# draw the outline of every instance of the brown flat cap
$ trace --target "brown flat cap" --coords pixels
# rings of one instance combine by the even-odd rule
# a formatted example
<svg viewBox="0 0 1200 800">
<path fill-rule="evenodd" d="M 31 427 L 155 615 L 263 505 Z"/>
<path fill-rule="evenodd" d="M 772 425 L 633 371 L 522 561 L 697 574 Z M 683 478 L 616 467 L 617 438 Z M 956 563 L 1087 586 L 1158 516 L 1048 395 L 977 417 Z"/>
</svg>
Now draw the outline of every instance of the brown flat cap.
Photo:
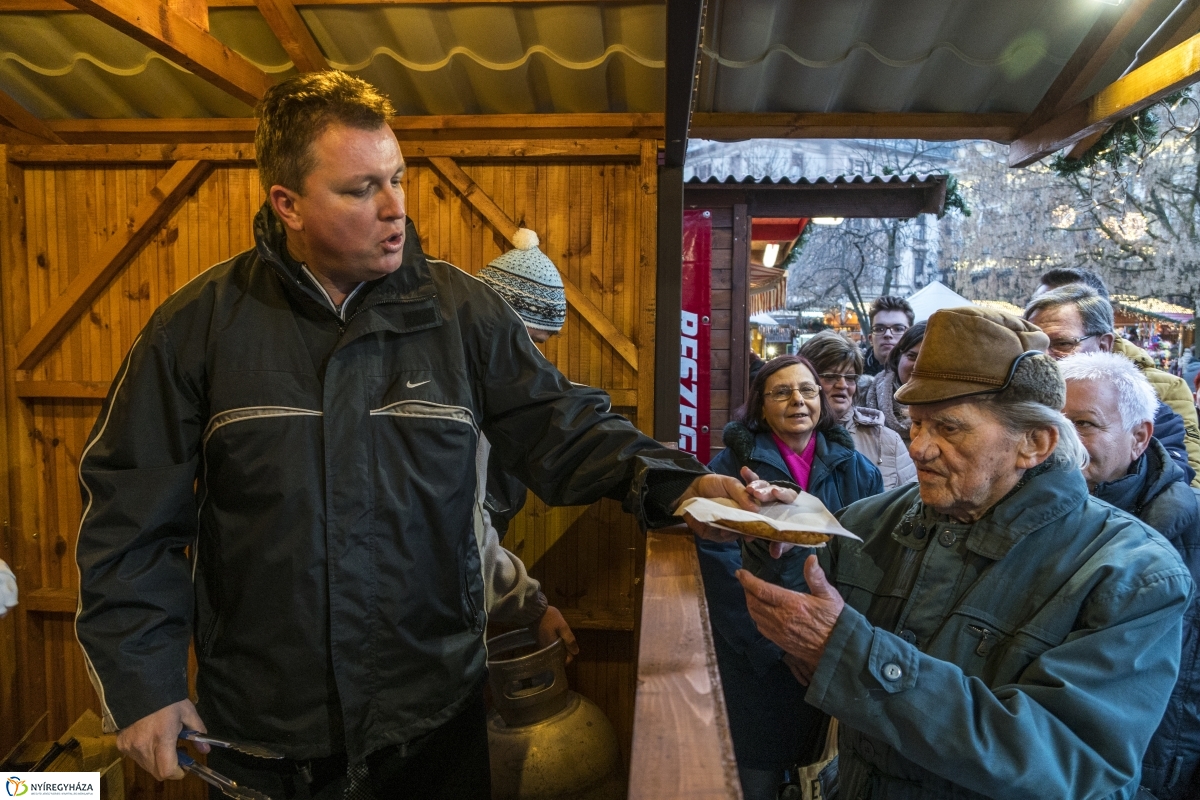
<svg viewBox="0 0 1200 800">
<path fill-rule="evenodd" d="M 928 320 L 926 333 L 911 378 L 895 395 L 897 401 L 907 405 L 932 403 L 974 395 L 1000 391 L 1011 381 L 1015 361 L 1028 351 L 1044 352 L 1049 345 L 1049 338 L 1032 323 L 995 309 L 975 306 L 938 310 Z"/>
</svg>

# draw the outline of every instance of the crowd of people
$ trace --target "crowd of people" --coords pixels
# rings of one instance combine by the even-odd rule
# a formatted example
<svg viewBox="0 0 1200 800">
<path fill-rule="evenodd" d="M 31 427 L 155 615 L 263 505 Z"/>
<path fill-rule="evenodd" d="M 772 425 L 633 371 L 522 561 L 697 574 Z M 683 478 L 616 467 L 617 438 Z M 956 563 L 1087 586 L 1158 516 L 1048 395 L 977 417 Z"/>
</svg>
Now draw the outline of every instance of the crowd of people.
<svg viewBox="0 0 1200 800">
<path fill-rule="evenodd" d="M 862 543 L 837 539 L 821 550 L 797 547 L 778 554 L 758 540 L 725 543 L 696 539 L 744 797 L 773 800 L 800 776 L 819 773 L 826 797 L 1103 797 L 1178 800 L 1200 797 L 1200 628 L 1191 585 L 1200 578 L 1200 508 L 1196 489 L 1200 428 L 1189 388 L 1116 331 L 1106 285 L 1087 270 L 1057 269 L 1046 273 L 1021 318 L 976 307 L 942 310 L 920 324 L 902 298 L 881 297 L 872 305 L 865 351 L 839 332 L 823 331 L 803 342 L 796 355 L 777 356 L 760 366 L 710 468 L 735 477 L 747 468 L 759 479 L 817 496 Z"/>
</svg>

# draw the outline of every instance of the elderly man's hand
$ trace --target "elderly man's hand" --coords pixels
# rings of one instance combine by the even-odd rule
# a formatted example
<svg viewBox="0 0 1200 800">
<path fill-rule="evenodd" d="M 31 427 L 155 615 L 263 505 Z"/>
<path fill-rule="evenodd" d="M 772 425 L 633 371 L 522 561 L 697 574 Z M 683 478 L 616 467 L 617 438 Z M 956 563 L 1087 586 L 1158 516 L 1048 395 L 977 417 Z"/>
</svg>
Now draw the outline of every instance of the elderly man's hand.
<svg viewBox="0 0 1200 800">
<path fill-rule="evenodd" d="M 739 570 L 736 575 L 746 592 L 747 607 L 760 632 L 786 652 L 785 661 L 801 684 L 808 685 L 824 652 L 826 643 L 845 604 L 839 593 L 829 584 L 814 555 L 810 555 L 805 564 L 805 577 L 812 593 L 805 594 L 788 590 L 761 580 L 745 570 Z"/>
<path fill-rule="evenodd" d="M 759 505 L 765 502 L 793 502 L 797 495 L 794 491 L 760 480 L 756 474 L 747 467 L 743 467 L 740 473 L 746 485 L 729 476 L 710 474 L 698 477 L 680 497 L 676 506 L 693 497 L 724 498 L 733 500 L 742 508 L 748 511 L 758 511 Z M 724 542 L 737 540 L 739 534 L 714 527 L 696 520 L 685 512 L 684 518 L 690 528 L 698 535 L 708 540 Z M 777 556 L 773 545 L 772 554 Z"/>
</svg>

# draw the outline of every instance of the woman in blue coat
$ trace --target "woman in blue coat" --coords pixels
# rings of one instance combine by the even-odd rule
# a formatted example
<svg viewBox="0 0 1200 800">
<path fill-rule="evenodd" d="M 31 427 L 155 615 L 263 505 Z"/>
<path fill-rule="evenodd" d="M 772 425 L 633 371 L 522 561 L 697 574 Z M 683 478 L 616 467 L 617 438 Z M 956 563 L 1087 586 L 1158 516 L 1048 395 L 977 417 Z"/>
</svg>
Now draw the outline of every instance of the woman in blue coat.
<svg viewBox="0 0 1200 800">
<path fill-rule="evenodd" d="M 773 800 L 787 769 L 819 749 L 824 720 L 820 712 L 802 701 L 805 691 L 782 660 L 782 651 L 759 633 L 747 611 L 744 592 L 733 574 L 743 566 L 758 576 L 791 589 L 807 590 L 801 569 L 811 548 L 794 548 L 776 560 L 770 557 L 767 544 L 759 540 L 721 544 L 696 538 L 735 753 L 746 800 Z M 708 464 L 714 472 L 739 477 L 747 467 L 763 480 L 810 492 L 833 513 L 852 502 L 884 491 L 881 474 L 869 460 L 854 450 L 852 436 L 835 423 L 811 363 L 801 356 L 781 356 L 768 361 L 754 377 L 747 401 L 724 430 L 725 449 Z"/>
</svg>

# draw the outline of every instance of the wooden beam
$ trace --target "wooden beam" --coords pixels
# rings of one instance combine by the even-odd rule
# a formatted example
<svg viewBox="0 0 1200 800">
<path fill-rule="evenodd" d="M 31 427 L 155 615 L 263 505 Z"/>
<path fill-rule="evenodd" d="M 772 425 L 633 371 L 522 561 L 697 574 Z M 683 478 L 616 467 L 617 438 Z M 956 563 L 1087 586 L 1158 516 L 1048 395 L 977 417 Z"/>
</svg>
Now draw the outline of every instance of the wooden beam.
<svg viewBox="0 0 1200 800">
<path fill-rule="evenodd" d="M 83 267 L 64 292 L 18 341 L 16 351 L 18 369 L 30 369 L 49 351 L 141 247 L 152 237 L 167 218 L 208 175 L 214 165 L 201 161 L 181 161 L 175 164 L 133 211 L 123 226 L 104 243 L 91 263 Z"/>
<path fill-rule="evenodd" d="M 206 31 L 210 31 L 209 10 L 206 0 L 161 0 L 167 7 Z"/>
<path fill-rule="evenodd" d="M 569 114 L 519 114 L 407 116 L 393 118 L 390 123 L 400 141 L 438 139 L 589 139 L 641 139 L 662 137 L 663 114 L 619 113 Z M 256 124 L 254 117 L 239 118 L 157 119 L 71 119 L 46 121 L 47 129 L 69 144 L 192 143 L 249 143 L 253 141 Z"/>
<path fill-rule="evenodd" d="M 77 610 L 77 594 L 74 589 L 42 588 L 23 593 L 19 599 L 21 604 L 27 611 L 42 613 L 67 613 L 74 614 Z"/>
<path fill-rule="evenodd" d="M 23 131 L 0 122 L 0 144 L 13 145 L 20 145 L 25 144 L 30 145 L 45 144 L 46 140 L 29 134 Z"/>
<path fill-rule="evenodd" d="M 1159 56 L 1200 32 L 1200 2 L 1193 1 L 1191 10 L 1183 6 L 1177 7 L 1152 38 L 1138 52 L 1139 59 L 1146 48 L 1151 48 L 1151 58 Z M 1097 143 L 1107 129 L 1089 135 L 1074 145 L 1067 157 L 1073 160 L 1078 160 Z M 1123 75 L 1142 65 L 1136 60 Z M 1159 39 L 1162 43 L 1156 46 L 1154 39 Z M 1178 13 L 1179 19 L 1174 19 Z"/>
<path fill-rule="evenodd" d="M 570 627 L 578 629 L 628 631 L 632 631 L 636 628 L 632 609 L 607 610 L 609 609 L 585 610 L 576 608 L 561 607 L 560 610 Z"/>
<path fill-rule="evenodd" d="M 418 161 L 437 156 L 452 158 L 498 158 L 576 161 L 587 160 L 635 162 L 640 160 L 640 141 L 631 139 L 582 139 L 578 140 L 465 140 L 404 142 L 401 148 L 407 160 Z M 22 164 L 43 163 L 170 163 L 177 160 L 204 160 L 219 163 L 253 163 L 255 156 L 253 144 L 198 144 L 98 144 L 58 145 L 12 145 L 9 149 L 9 161 Z"/>
<path fill-rule="evenodd" d="M 742 796 L 694 540 L 688 529 L 667 529 L 647 532 L 645 573 L 628 797 L 632 800 L 691 800 L 695 798 L 739 800 Z"/>
<path fill-rule="evenodd" d="M 1196 35 L 1113 83 L 1092 97 L 1074 106 L 1010 145 L 1009 166 L 1016 167 L 1028 165 L 1077 142 L 1089 135 L 1101 131 L 1118 120 L 1145 108 L 1167 95 L 1200 80 L 1200 35 Z"/>
<path fill-rule="evenodd" d="M 223 44 L 200 26 L 166 6 L 141 0 L 69 0 L 74 7 L 99 19 L 171 61 L 183 67 L 249 105 L 257 104 L 273 81 L 268 75 L 248 60 Z"/>
<path fill-rule="evenodd" d="M 1033 111 L 1021 126 L 1017 136 L 1023 135 L 1037 128 L 1059 112 L 1080 100 L 1087 88 L 1110 59 L 1153 0 L 1133 0 L 1124 6 L 1106 6 Z"/>
<path fill-rule="evenodd" d="M 15 381 L 17 396 L 23 399 L 92 399 L 101 400 L 106 397 L 110 386 L 109 382 L 61 381 L 44 380 L 19 379 Z"/>
<path fill-rule="evenodd" d="M 494 228 L 511 243 L 519 227 L 451 158 L 437 156 L 428 158 L 430 165 Z M 636 345 L 622 333 L 594 303 L 566 276 L 562 276 L 567 301 L 618 353 L 634 370 L 638 371 L 638 353 Z"/>
<path fill-rule="evenodd" d="M 1023 114 L 997 113 L 980 114 L 964 113 L 696 113 L 692 116 L 691 137 L 722 141 L 739 141 L 756 138 L 910 138 L 931 141 L 951 141 L 963 139 L 985 139 L 1005 143 L 1015 138 L 1018 127 L 1025 118 Z"/>
<path fill-rule="evenodd" d="M 51 130 L 42 120 L 31 113 L 5 92 L 0 91 L 0 119 L 11 127 L 45 143 L 63 143 L 62 139 Z"/>
<path fill-rule="evenodd" d="M 429 6 L 467 4 L 491 4 L 518 5 L 533 4 L 544 5 L 547 0 L 301 0 L 294 4 L 299 7 L 316 7 L 353 5 L 362 6 L 401 6 L 414 5 Z M 76 10 L 68 0 L 1 0 L 0 13 L 60 12 Z M 556 4 L 604 5 L 639 4 L 663 5 L 666 0 L 555 0 Z M 208 9 L 233 8 L 254 8 L 257 0 L 206 0 Z"/>
<path fill-rule="evenodd" d="M 301 72 L 311 72 L 329 70 L 329 64 L 309 29 L 290 0 L 256 0 L 257 7 L 275 36 L 279 41 L 297 69 Z"/>
</svg>

